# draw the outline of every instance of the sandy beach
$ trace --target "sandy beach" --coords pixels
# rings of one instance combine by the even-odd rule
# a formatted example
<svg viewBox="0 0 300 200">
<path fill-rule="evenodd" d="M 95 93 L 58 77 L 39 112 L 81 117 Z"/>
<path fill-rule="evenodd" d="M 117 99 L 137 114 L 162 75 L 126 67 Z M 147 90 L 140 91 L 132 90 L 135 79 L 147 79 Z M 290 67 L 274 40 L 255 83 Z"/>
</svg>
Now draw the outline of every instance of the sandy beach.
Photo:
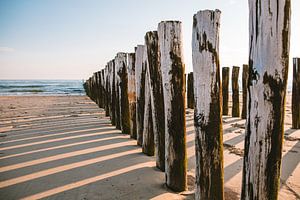
<svg viewBox="0 0 300 200">
<path fill-rule="evenodd" d="M 100 108 L 86 96 L 0 96 L 0 199 L 38 199 L 42 198 L 51 199 L 182 199 L 194 199 L 195 161 L 194 142 L 193 109 L 186 109 L 188 166 L 188 191 L 177 193 L 168 190 L 164 184 L 165 175 L 155 168 L 155 158 L 144 155 L 133 139 L 111 126 L 109 118 L 105 116 L 104 110 Z M 225 199 L 239 199 L 241 190 L 245 121 L 239 118 L 233 118 L 229 116 L 223 116 L 224 164 Z M 291 97 L 289 94 L 286 101 L 285 132 L 282 160 L 281 187 L 278 199 L 300 199 L 300 130 L 291 129 Z"/>
</svg>

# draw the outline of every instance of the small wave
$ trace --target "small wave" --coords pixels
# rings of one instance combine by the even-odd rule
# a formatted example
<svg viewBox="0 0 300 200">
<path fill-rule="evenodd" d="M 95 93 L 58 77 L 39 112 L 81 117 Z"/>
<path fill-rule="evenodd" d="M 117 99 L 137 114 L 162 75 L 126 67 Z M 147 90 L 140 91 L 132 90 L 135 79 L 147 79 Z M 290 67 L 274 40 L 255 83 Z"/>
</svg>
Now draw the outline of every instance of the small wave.
<svg viewBox="0 0 300 200">
<path fill-rule="evenodd" d="M 41 88 L 47 86 L 45 85 L 0 85 L 0 88 L 3 89 L 18 88 Z"/>
<path fill-rule="evenodd" d="M 32 90 L 10 90 L 7 92 L 12 93 L 40 93 L 45 91 L 42 90 L 34 89 Z"/>
</svg>

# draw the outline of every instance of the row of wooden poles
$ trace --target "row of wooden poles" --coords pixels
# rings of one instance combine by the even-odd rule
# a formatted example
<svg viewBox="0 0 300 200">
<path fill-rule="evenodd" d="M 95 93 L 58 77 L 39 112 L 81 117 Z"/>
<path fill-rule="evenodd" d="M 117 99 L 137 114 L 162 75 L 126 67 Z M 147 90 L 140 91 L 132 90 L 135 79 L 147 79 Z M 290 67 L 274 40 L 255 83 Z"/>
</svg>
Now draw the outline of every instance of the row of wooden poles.
<svg viewBox="0 0 300 200">
<path fill-rule="evenodd" d="M 242 111 L 240 115 L 240 107 L 239 90 L 240 92 L 239 84 L 238 79 L 239 81 L 239 73 L 240 67 L 236 66 L 232 67 L 231 85 L 232 91 L 232 106 L 231 113 L 232 117 L 241 117 L 242 119 L 246 119 L 247 107 L 247 89 L 249 68 L 247 64 L 243 65 L 242 80 Z M 230 68 L 228 67 L 223 67 L 222 70 L 222 111 L 223 115 L 229 115 L 229 86 Z M 195 104 L 194 93 L 194 89 L 193 72 L 188 73 L 187 86 L 187 107 L 193 109 L 194 109 Z"/>
<path fill-rule="evenodd" d="M 164 21 L 158 24 L 158 30 L 147 32 L 145 36 L 145 44 L 136 46 L 135 53 L 118 53 L 114 59 L 108 62 L 105 68 L 95 73 L 84 84 L 87 95 L 101 107 L 105 109 L 106 116 L 110 116 L 111 122 L 118 129 L 136 139 L 145 154 L 156 157 L 156 166 L 166 174 L 166 185 L 174 191 L 185 191 L 187 184 L 187 168 L 185 104 L 185 67 L 183 58 L 181 21 Z M 242 190 L 242 199 L 277 199 L 278 195 L 281 161 L 284 116 L 289 50 L 290 5 L 288 0 L 279 1 L 273 0 L 262 0 L 260 6 L 266 6 L 271 3 L 267 9 L 262 9 L 256 5 L 254 0 L 249 0 L 250 14 L 250 25 L 258 24 L 250 27 L 250 48 L 249 65 L 243 65 L 243 105 L 242 118 L 246 118 L 246 126 Z M 193 60 L 193 74 L 188 74 L 188 98 L 188 107 L 195 108 L 194 113 L 196 168 L 195 199 L 224 199 L 222 115 L 228 113 L 228 96 L 229 68 L 222 68 L 222 85 L 220 78 L 219 45 L 220 11 L 204 10 L 194 15 L 193 22 L 192 52 Z M 299 100 L 300 80 L 299 59 L 294 59 L 293 110 L 298 113 L 293 127 L 299 128 Z M 238 79 L 239 67 L 232 67 L 232 96 L 233 102 L 232 115 L 239 118 L 239 98 Z M 277 16 L 276 22 L 268 20 Z M 277 28 L 272 34 L 268 31 Z"/>
</svg>

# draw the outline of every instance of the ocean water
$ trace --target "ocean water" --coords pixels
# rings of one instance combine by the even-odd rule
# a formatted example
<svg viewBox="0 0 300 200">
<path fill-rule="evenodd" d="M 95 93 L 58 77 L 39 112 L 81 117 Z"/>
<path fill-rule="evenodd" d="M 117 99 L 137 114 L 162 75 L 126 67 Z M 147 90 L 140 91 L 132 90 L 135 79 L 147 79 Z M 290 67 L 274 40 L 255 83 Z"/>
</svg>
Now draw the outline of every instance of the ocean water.
<svg viewBox="0 0 300 200">
<path fill-rule="evenodd" d="M 85 94 L 83 86 L 83 81 L 81 80 L 0 80 L 0 95 L 4 96 L 5 95 L 42 95 L 83 95 Z"/>
</svg>

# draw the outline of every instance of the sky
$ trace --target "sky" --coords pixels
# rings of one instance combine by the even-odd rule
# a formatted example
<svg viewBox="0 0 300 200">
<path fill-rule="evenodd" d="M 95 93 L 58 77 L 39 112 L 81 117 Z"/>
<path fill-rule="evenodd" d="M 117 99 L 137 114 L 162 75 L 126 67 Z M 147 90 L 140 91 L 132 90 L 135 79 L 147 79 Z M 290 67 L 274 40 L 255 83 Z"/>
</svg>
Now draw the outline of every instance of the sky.
<svg viewBox="0 0 300 200">
<path fill-rule="evenodd" d="M 0 0 L 0 79 L 87 79 L 92 73 L 104 68 L 107 62 L 115 57 L 117 52 L 133 52 L 136 44 L 144 44 L 144 36 L 147 31 L 156 30 L 159 22 L 166 20 L 181 20 L 183 25 L 184 59 L 186 66 L 186 72 L 192 71 L 192 53 L 191 45 L 193 16 L 197 11 L 205 9 L 218 9 L 222 11 L 221 17 L 220 40 L 220 60 L 221 66 L 240 66 L 248 62 L 248 0 L 153 0 L 149 1 L 145 0 Z M 290 57 L 300 57 L 300 28 L 299 24 L 300 16 L 300 0 L 292 0 L 292 24 Z M 291 64 L 289 78 L 291 78 Z M 295 24 L 298 19 L 298 25 Z"/>
</svg>

